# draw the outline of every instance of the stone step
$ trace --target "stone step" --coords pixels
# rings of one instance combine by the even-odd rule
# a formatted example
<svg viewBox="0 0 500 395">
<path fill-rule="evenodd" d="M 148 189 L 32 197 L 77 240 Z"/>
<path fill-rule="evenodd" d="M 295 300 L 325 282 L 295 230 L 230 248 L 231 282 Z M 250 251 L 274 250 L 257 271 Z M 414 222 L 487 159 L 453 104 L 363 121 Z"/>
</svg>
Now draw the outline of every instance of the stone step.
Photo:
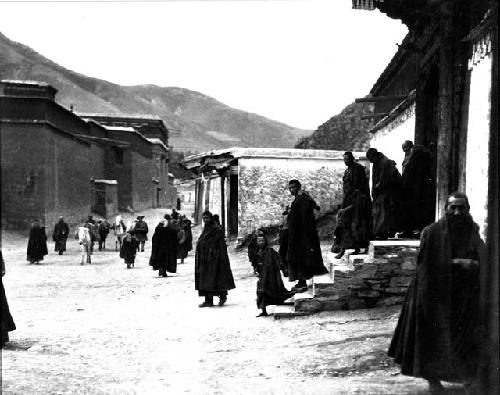
<svg viewBox="0 0 500 395">
<path fill-rule="evenodd" d="M 414 249 L 419 248 L 420 244 L 420 240 L 396 239 L 391 239 L 389 240 L 376 240 L 370 241 L 369 249 L 368 254 L 373 258 L 381 257 L 387 254 L 393 254 L 397 255 L 398 250 L 407 249 Z"/>
<path fill-rule="evenodd" d="M 300 312 L 314 313 L 320 311 L 321 311 L 321 303 L 313 297 L 313 293 L 311 288 L 307 292 L 296 294 L 294 296 L 294 305 L 295 311 Z"/>
<path fill-rule="evenodd" d="M 361 265 L 367 262 L 371 259 L 371 256 L 368 254 L 358 254 L 356 255 L 349 255 L 348 260 L 350 266 L 353 267 L 356 265 Z"/>
<path fill-rule="evenodd" d="M 314 277 L 313 282 L 312 293 L 314 297 L 318 297 L 330 295 L 333 293 L 333 283 L 334 285 L 333 271 L 332 273 L 328 273 L 324 275 Z"/>
<path fill-rule="evenodd" d="M 300 311 L 296 311 L 293 305 L 278 305 L 280 306 L 275 306 L 273 314 L 274 319 L 280 319 L 291 318 L 299 316 L 305 316 L 310 314 L 311 313 Z"/>
</svg>

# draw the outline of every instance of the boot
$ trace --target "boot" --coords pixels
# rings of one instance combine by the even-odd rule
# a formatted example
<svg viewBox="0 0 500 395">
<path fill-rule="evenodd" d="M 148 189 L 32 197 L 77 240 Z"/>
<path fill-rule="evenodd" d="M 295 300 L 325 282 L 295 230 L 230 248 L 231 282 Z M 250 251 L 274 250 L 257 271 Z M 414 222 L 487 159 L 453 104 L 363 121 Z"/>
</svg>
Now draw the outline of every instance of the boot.
<svg viewBox="0 0 500 395">
<path fill-rule="evenodd" d="M 227 295 L 222 295 L 219 297 L 219 301 L 218 306 L 221 307 L 226 303 L 227 299 Z"/>
<path fill-rule="evenodd" d="M 341 249 L 339 253 L 333 257 L 336 259 L 338 259 L 342 258 L 343 254 L 344 256 L 345 250 L 346 249 Z"/>
<path fill-rule="evenodd" d="M 214 306 L 213 301 L 213 297 L 211 296 L 205 296 L 205 301 L 198 306 L 201 308 L 208 307 L 212 307 Z"/>
</svg>

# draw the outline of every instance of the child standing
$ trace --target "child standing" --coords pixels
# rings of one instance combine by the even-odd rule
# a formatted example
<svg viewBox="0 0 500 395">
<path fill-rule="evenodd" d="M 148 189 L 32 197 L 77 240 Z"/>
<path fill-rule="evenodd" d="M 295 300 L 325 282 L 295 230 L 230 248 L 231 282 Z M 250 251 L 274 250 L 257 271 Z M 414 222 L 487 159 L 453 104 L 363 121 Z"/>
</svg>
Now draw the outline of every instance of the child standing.
<svg viewBox="0 0 500 395">
<path fill-rule="evenodd" d="M 134 266 L 135 259 L 137 251 L 137 247 L 138 243 L 134 236 L 134 232 L 135 231 L 131 230 L 126 232 L 124 239 L 123 237 L 122 245 L 120 249 L 120 258 L 124 259 L 128 269 Z"/>
</svg>

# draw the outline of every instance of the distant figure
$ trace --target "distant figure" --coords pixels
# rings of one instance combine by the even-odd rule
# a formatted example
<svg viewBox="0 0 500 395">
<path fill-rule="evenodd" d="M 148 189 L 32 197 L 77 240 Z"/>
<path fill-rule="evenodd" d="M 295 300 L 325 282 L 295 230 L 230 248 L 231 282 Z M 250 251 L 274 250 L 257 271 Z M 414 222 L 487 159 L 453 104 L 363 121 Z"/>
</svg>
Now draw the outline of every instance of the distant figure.
<svg viewBox="0 0 500 395">
<path fill-rule="evenodd" d="M 64 222 L 64 218 L 60 215 L 59 219 L 54 228 L 52 238 L 55 243 L 55 250 L 59 255 L 63 255 L 63 252 L 66 251 L 66 244 L 69 234 L 70 230 L 68 225 Z"/>
<path fill-rule="evenodd" d="M 95 220 L 93 220 L 93 216 L 91 214 L 89 217 L 88 215 L 86 222 L 82 225 L 85 227 L 89 230 L 89 233 L 91 238 L 91 242 L 89 246 L 91 256 L 93 254 L 94 246 L 95 242 L 99 240 L 99 237 L 97 229 L 95 224 Z"/>
<path fill-rule="evenodd" d="M 191 221 L 184 216 L 180 216 L 180 227 L 179 232 L 177 254 L 177 258 L 180 259 L 180 263 L 183 264 L 185 259 L 188 255 L 189 251 L 191 251 L 193 247 L 192 244 L 192 240 Z"/>
<path fill-rule="evenodd" d="M 259 276 L 261 267 L 259 260 L 258 254 L 259 248 L 257 241 L 258 237 L 264 235 L 260 229 L 256 229 L 251 235 L 247 250 L 247 255 L 250 262 L 252 266 L 254 275 Z"/>
<path fill-rule="evenodd" d="M 178 232 L 179 228 L 176 221 L 167 214 L 164 216 L 163 227 L 157 227 L 155 231 L 156 245 L 153 249 L 154 253 L 152 252 L 150 263 L 154 268 L 156 267 L 159 272 L 159 277 L 167 277 L 169 273 L 176 273 L 177 269 Z"/>
<path fill-rule="evenodd" d="M 212 213 L 207 210 L 202 215 L 202 219 L 204 223 L 203 231 L 199 238 L 196 246 L 195 261 L 195 288 L 198 292 L 199 296 L 205 297 L 205 301 L 198 307 L 213 307 L 213 296 L 219 296 L 219 306 L 226 304 L 228 291 L 235 288 L 234 280 L 231 269 L 224 236 L 222 229 L 214 222 Z"/>
<path fill-rule="evenodd" d="M 374 148 L 370 148 L 366 153 L 367 159 L 373 164 L 372 173 L 372 192 L 373 204 L 372 213 L 373 227 L 372 234 L 377 239 L 386 239 L 389 237 L 393 237 L 398 229 L 399 221 L 398 217 L 399 211 L 401 180 L 401 176 L 394 161 L 389 159 Z"/>
<path fill-rule="evenodd" d="M 122 241 L 124 234 L 127 229 L 125 224 L 121 216 L 122 215 L 117 215 L 115 219 L 115 222 L 113 226 L 115 237 L 115 250 L 118 251 L 121 249 Z"/>
<path fill-rule="evenodd" d="M 34 220 L 31 226 L 30 231 L 27 249 L 27 261 L 31 264 L 37 264 L 44 259 L 44 256 L 48 254 L 47 243 L 46 245 L 47 238 L 44 226 L 40 226 L 40 220 Z"/>
<path fill-rule="evenodd" d="M 79 243 L 81 255 L 81 266 L 85 263 L 91 263 L 91 251 L 92 239 L 89 228 L 84 225 L 79 227 L 78 227 L 75 233 L 75 237 Z"/>
<path fill-rule="evenodd" d="M 468 212 L 470 208 L 467 196 L 462 193 L 454 192 L 447 199 L 445 216 L 422 231 L 416 274 L 410 285 L 388 353 L 401 367 L 401 372 L 406 375 L 427 379 L 433 393 L 443 390 L 439 380 L 470 382 L 476 374 L 481 338 L 480 328 L 479 279 L 480 266 L 485 264 L 485 246 L 479 235 L 479 228 Z"/>
<path fill-rule="evenodd" d="M 173 208 L 171 214 L 171 218 L 176 220 L 179 219 L 180 215 L 176 210 L 177 209 Z"/>
<path fill-rule="evenodd" d="M 177 210 L 181 210 L 181 200 L 179 196 L 176 201 L 176 208 Z"/>
<path fill-rule="evenodd" d="M 319 210 L 319 207 L 309 194 L 301 190 L 301 183 L 297 180 L 291 180 L 289 183 L 289 191 L 295 198 L 292 203 L 288 217 L 288 240 L 286 260 L 288 265 L 289 277 L 289 281 L 298 281 L 292 290 L 296 292 L 303 292 L 307 291 L 307 285 L 306 280 L 310 279 L 315 276 L 329 273 L 323 263 L 318 234 L 314 214 L 314 210 Z"/>
<path fill-rule="evenodd" d="M 110 231 L 110 225 L 108 221 L 106 220 L 99 220 L 97 225 L 97 229 L 99 236 L 99 251 L 105 250 L 106 246 L 106 239 Z"/>
<path fill-rule="evenodd" d="M 413 141 L 405 141 L 401 147 L 405 153 L 405 158 L 402 164 L 402 205 L 401 209 L 402 225 L 402 232 L 401 237 L 410 238 L 418 237 L 419 232 L 434 220 L 434 183 L 431 170 L 431 155 L 424 147 L 417 145 L 413 145 Z"/>
<path fill-rule="evenodd" d="M 134 267 L 137 250 L 137 246 L 138 242 L 134 236 L 134 232 L 135 231 L 131 230 L 126 232 L 124 237 L 122 241 L 122 245 L 120 251 L 120 258 L 124 259 L 127 269 Z"/>
<path fill-rule="evenodd" d="M 220 218 L 218 214 L 214 214 L 213 216 L 213 220 L 215 223 L 216 224 L 220 227 L 221 227 L 221 225 Z"/>
<path fill-rule="evenodd" d="M 1 348 L 4 348 L 5 344 L 9 341 L 9 332 L 14 331 L 16 327 L 10 311 L 4 288 L 3 282 L 3 278 L 6 272 L 5 265 L 3 258 L 2 252 L 0 249 L 1 273 L 1 303 Z"/>
<path fill-rule="evenodd" d="M 279 255 L 274 249 L 268 246 L 267 240 L 262 232 L 257 234 L 256 242 L 258 248 L 256 252 L 257 259 L 257 263 L 260 267 L 259 275 L 259 279 L 257 283 L 257 307 L 263 311 L 256 317 L 268 316 L 267 306 L 272 305 L 282 305 L 284 301 L 293 296 L 294 292 L 286 290 L 281 275 L 281 270 L 285 276 L 288 276 L 288 272 Z"/>
<path fill-rule="evenodd" d="M 145 243 L 147 240 L 147 234 L 149 230 L 148 227 L 147 223 L 143 220 L 145 216 L 139 215 L 141 216 L 138 216 L 133 229 L 134 229 L 134 233 L 135 237 L 138 242 L 137 246 L 138 252 L 140 247 L 140 252 L 144 252 Z"/>
<path fill-rule="evenodd" d="M 371 217 L 372 211 L 370 196 L 368 179 L 366 174 L 365 167 L 355 161 L 353 153 L 349 151 L 344 153 L 344 162 L 347 166 L 343 178 L 343 198 L 341 206 L 338 212 L 338 225 L 335 231 L 338 238 L 337 244 L 339 245 L 340 249 L 339 253 L 334 257 L 339 260 L 344 254 L 346 249 L 354 249 L 353 254 L 358 254 L 361 248 L 367 248 L 371 233 Z"/>
</svg>

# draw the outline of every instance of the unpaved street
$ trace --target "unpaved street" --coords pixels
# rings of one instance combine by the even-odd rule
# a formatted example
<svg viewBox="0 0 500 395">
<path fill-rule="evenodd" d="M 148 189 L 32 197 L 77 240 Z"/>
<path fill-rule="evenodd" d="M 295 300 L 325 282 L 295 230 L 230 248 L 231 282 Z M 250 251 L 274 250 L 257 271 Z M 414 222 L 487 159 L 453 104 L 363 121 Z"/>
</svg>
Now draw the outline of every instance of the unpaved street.
<svg viewBox="0 0 500 395">
<path fill-rule="evenodd" d="M 108 251 L 93 254 L 93 264 L 80 266 L 76 241 L 70 240 L 68 254 L 60 257 L 53 252 L 53 243 L 49 243 L 50 254 L 40 266 L 29 266 L 25 260 L 26 239 L 4 232 L 2 247 L 7 269 L 4 283 L 11 310 L 18 329 L 11 333 L 11 342 L 2 352 L 2 394 L 176 394 L 181 393 L 210 394 L 331 394 L 350 393 L 383 394 L 426 393 L 425 382 L 398 375 L 398 370 L 385 355 L 399 312 L 399 308 L 351 312 L 327 312 L 312 316 L 281 320 L 255 317 L 258 311 L 255 305 L 255 279 L 244 252 L 229 251 L 237 288 L 230 292 L 227 305 L 221 308 L 198 309 L 201 300 L 195 292 L 193 278 L 194 260 L 192 252 L 184 265 L 179 265 L 176 277 L 160 278 L 148 266 L 150 241 L 145 253 L 139 253 L 134 269 L 127 270 L 114 248 L 112 235 L 108 242 Z M 146 218 L 152 230 L 163 212 L 148 211 Z"/>
</svg>

